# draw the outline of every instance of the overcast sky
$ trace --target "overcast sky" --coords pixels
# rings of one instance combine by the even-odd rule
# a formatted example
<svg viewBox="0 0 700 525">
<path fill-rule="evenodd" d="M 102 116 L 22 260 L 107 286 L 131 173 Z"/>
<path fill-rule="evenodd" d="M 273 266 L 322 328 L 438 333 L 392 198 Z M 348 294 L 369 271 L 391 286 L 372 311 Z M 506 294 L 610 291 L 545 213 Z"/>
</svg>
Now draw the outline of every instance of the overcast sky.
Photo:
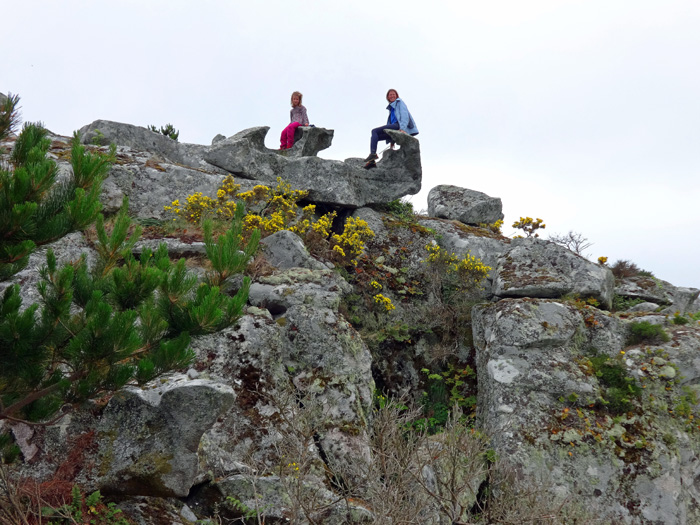
<svg viewBox="0 0 700 525">
<path fill-rule="evenodd" d="M 333 145 L 320 156 L 330 158 L 365 157 L 369 152 L 369 130 L 386 122 L 386 90 L 395 88 L 411 111 L 420 130 L 424 189 L 411 199 L 417 211 L 427 209 L 427 193 L 438 184 L 451 184 L 502 198 L 507 234 L 515 234 L 510 225 L 521 216 L 545 219 L 544 236 L 578 231 L 590 240 L 589 258 L 627 259 L 675 285 L 700 288 L 700 10 L 699 0 L 570 0 L 352 1 L 119 0 L 115 1 L 22 0 L 2 2 L 2 50 L 0 54 L 0 92 L 20 94 L 24 121 L 41 121 L 52 131 L 66 136 L 97 118 L 145 126 L 172 123 L 180 132 L 180 141 L 208 145 L 217 133 L 229 136 L 251 126 L 270 125 L 266 145 L 279 148 L 279 133 L 288 122 L 290 92 L 300 89 L 312 124 L 336 130 Z"/>
</svg>

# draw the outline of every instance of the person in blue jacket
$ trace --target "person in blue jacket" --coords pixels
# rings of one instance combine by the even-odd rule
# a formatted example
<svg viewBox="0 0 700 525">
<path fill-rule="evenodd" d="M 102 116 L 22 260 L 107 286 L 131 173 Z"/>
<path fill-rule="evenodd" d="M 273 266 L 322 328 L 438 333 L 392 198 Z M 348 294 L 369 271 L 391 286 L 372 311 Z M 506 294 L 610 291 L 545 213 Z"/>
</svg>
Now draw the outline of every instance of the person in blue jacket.
<svg viewBox="0 0 700 525">
<path fill-rule="evenodd" d="M 389 129 L 398 130 L 413 136 L 419 133 L 415 123 L 405 103 L 399 97 L 398 92 L 394 89 L 389 89 L 387 93 L 386 98 L 389 103 L 386 110 L 389 110 L 389 116 L 386 125 L 373 129 L 371 133 L 370 154 L 365 160 L 365 162 L 370 162 L 378 159 L 377 150 L 377 145 L 380 140 L 393 143 L 385 130 Z"/>
</svg>

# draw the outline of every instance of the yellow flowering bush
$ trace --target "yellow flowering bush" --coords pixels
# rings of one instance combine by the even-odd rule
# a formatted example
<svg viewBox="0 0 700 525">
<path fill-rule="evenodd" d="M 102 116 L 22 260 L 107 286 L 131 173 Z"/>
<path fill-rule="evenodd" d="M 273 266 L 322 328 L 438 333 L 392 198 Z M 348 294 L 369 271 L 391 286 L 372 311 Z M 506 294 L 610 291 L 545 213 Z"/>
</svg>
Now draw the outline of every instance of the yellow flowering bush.
<svg viewBox="0 0 700 525">
<path fill-rule="evenodd" d="M 516 229 L 521 229 L 525 233 L 528 238 L 533 237 L 539 237 L 539 235 L 535 232 L 539 229 L 545 229 L 547 225 L 543 224 L 543 219 L 538 218 L 533 220 L 532 218 L 528 217 L 520 217 L 520 219 L 513 223 L 512 227 Z M 522 236 L 516 236 L 517 238 Z"/>
<path fill-rule="evenodd" d="M 395 307 L 392 303 L 390 299 L 382 294 L 378 294 L 374 296 L 374 301 L 382 307 L 388 312 L 389 312 L 395 309 Z"/>
<path fill-rule="evenodd" d="M 468 253 L 461 258 L 451 252 L 445 250 L 436 244 L 430 244 L 425 247 L 428 252 L 427 262 L 439 269 L 443 270 L 447 277 L 452 277 L 455 282 L 454 285 L 461 289 L 476 289 L 487 276 L 489 272 L 492 268 L 486 265 L 479 259 Z"/>
<path fill-rule="evenodd" d="M 251 191 L 239 192 L 241 184 L 235 184 L 233 176 L 227 176 L 217 190 L 215 199 L 197 192 L 187 197 L 184 205 L 177 199 L 163 209 L 193 224 L 198 224 L 205 218 L 215 216 L 221 220 L 231 220 L 235 214 L 237 203 L 244 203 L 248 212 L 243 221 L 244 235 L 257 229 L 265 237 L 282 230 L 289 230 L 301 236 L 310 252 L 344 264 L 350 263 L 357 264 L 356 258 L 364 251 L 365 243 L 375 235 L 366 222 L 360 219 L 347 218 L 342 234 L 333 234 L 333 224 L 338 215 L 335 211 L 316 217 L 316 205 L 311 204 L 300 209 L 297 203 L 308 195 L 307 191 L 292 189 L 291 185 L 278 177 L 275 189 L 264 185 L 256 185 Z"/>
</svg>

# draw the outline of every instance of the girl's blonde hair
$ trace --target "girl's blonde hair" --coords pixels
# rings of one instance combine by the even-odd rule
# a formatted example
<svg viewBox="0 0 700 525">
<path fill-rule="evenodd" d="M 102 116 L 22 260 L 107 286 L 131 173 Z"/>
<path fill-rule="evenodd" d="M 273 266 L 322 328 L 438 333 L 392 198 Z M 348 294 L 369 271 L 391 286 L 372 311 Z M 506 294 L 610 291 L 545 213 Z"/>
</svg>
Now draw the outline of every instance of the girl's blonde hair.
<svg viewBox="0 0 700 525">
<path fill-rule="evenodd" d="M 394 92 L 396 93 L 397 98 L 401 98 L 400 97 L 398 93 L 395 89 L 389 89 L 386 94 L 386 98 L 388 102 L 388 97 L 389 93 L 393 91 Z"/>
<path fill-rule="evenodd" d="M 298 91 L 294 91 L 291 96 L 290 98 L 290 102 L 292 105 L 293 107 L 293 100 L 294 96 L 298 96 L 299 98 L 299 105 L 303 104 L 302 103 L 303 95 L 302 93 Z"/>
</svg>

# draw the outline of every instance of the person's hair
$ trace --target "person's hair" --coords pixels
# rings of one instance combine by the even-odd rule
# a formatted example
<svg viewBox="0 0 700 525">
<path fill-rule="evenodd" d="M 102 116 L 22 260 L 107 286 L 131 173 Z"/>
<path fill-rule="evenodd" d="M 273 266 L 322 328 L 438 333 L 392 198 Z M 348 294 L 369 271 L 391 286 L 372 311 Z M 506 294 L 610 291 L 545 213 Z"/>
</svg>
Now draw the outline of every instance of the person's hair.
<svg viewBox="0 0 700 525">
<path fill-rule="evenodd" d="M 396 93 L 397 98 L 401 98 L 400 97 L 398 93 L 395 89 L 390 89 L 387 91 L 386 98 L 388 102 L 388 97 L 389 93 L 393 91 L 394 92 Z"/>
<path fill-rule="evenodd" d="M 293 107 L 293 100 L 294 96 L 298 96 L 299 98 L 299 105 L 303 104 L 302 103 L 303 96 L 301 92 L 298 91 L 294 91 L 291 96 L 290 98 L 290 102 L 292 105 Z"/>
</svg>

